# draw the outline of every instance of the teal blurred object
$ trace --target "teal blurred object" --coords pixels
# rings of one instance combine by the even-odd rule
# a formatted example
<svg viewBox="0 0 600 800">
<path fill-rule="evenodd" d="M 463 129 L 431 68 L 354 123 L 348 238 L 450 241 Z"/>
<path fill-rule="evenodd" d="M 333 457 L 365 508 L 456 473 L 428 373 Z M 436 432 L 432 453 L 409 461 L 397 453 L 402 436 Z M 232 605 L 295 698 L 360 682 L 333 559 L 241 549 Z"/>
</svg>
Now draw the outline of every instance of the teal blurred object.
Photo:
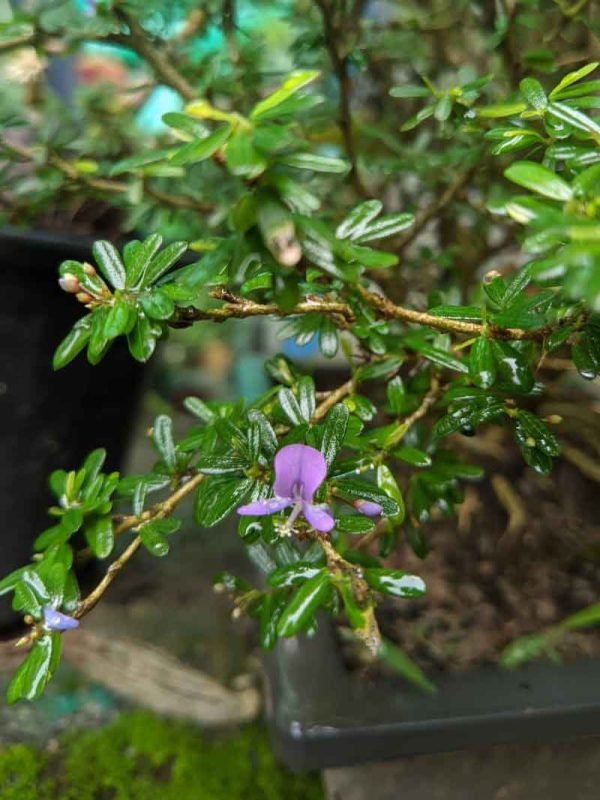
<svg viewBox="0 0 600 800">
<path fill-rule="evenodd" d="M 169 112 L 177 112 L 182 110 L 184 103 L 180 95 L 174 90 L 161 84 L 153 90 L 146 101 L 142 106 L 136 116 L 135 120 L 137 125 L 146 132 L 153 134 L 159 134 L 164 132 L 169 129 L 162 120 L 162 116 Z"/>
</svg>

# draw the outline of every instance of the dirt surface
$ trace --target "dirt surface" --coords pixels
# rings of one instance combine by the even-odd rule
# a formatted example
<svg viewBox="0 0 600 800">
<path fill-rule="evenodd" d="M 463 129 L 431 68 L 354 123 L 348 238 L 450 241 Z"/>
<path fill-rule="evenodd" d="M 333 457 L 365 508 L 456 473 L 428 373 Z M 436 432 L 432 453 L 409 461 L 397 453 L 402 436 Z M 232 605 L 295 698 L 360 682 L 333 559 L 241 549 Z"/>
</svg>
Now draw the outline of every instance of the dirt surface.
<svg viewBox="0 0 600 800">
<path fill-rule="evenodd" d="M 395 600 L 384 603 L 378 616 L 383 634 L 399 644 L 427 671 L 454 671 L 496 661 L 503 648 L 516 637 L 539 632 L 598 600 L 600 585 L 600 507 L 598 501 L 599 485 L 583 476 L 577 467 L 562 458 L 557 461 L 551 477 L 540 476 L 524 465 L 515 450 L 503 440 L 494 460 L 486 464 L 487 476 L 482 482 L 469 485 L 457 518 L 433 521 L 424 530 L 430 550 L 424 561 L 416 557 L 408 545 L 401 542 L 389 565 L 421 575 L 429 588 L 425 597 L 418 600 Z M 559 654 L 566 659 L 587 655 L 600 656 L 600 628 L 568 633 L 559 644 Z"/>
</svg>

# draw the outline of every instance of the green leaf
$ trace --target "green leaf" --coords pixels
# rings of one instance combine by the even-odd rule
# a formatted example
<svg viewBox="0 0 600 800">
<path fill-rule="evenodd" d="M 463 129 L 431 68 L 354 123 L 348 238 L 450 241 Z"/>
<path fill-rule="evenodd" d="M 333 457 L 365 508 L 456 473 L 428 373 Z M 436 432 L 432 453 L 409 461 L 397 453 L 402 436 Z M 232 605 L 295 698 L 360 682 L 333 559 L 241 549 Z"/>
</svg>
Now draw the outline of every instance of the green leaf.
<svg viewBox="0 0 600 800">
<path fill-rule="evenodd" d="M 469 360 L 469 371 L 471 378 L 475 384 L 485 389 L 489 388 L 494 384 L 496 377 L 496 366 L 491 344 L 489 340 L 485 337 L 481 337 L 476 340 L 471 349 Z"/>
<path fill-rule="evenodd" d="M 152 520 L 144 524 L 138 528 L 138 533 L 145 547 L 151 555 L 158 557 L 163 557 L 169 553 L 169 545 L 165 537 L 165 533 L 161 524 L 167 520 L 158 520 Z"/>
<path fill-rule="evenodd" d="M 481 307 L 471 305 L 465 306 L 441 305 L 443 306 L 436 306 L 428 310 L 428 313 L 437 316 L 455 320 L 481 322 Z"/>
<path fill-rule="evenodd" d="M 345 437 L 348 426 L 349 414 L 348 408 L 342 403 L 337 403 L 329 412 L 324 422 L 322 439 L 320 448 L 326 460 L 328 467 L 331 467 L 341 448 Z"/>
<path fill-rule="evenodd" d="M 431 93 L 430 89 L 425 86 L 413 85 L 405 85 L 401 86 L 392 87 L 389 91 L 390 96 L 398 98 L 428 97 Z"/>
<path fill-rule="evenodd" d="M 519 410 L 516 425 L 520 426 L 523 436 L 527 437 L 532 442 L 529 446 L 538 448 L 551 457 L 560 455 L 560 444 L 557 438 L 551 430 L 534 414 L 525 410 Z"/>
<path fill-rule="evenodd" d="M 298 381 L 298 404 L 302 416 L 302 420 L 308 422 L 310 421 L 315 411 L 316 405 L 315 388 L 313 379 L 307 376 L 305 376 Z"/>
<path fill-rule="evenodd" d="M 403 447 L 393 451 L 393 456 L 414 466 L 423 468 L 431 466 L 432 460 L 430 456 L 425 452 L 416 448 L 410 447 Z"/>
<path fill-rule="evenodd" d="M 149 286 L 156 282 L 181 256 L 188 249 L 188 243 L 181 241 L 176 241 L 164 248 L 161 252 L 154 256 L 145 271 L 141 285 L 144 287 Z"/>
<path fill-rule="evenodd" d="M 544 110 L 548 104 L 548 100 L 545 92 L 538 80 L 529 77 L 522 80 L 519 85 L 523 95 L 529 104 L 536 110 Z"/>
<path fill-rule="evenodd" d="M 278 446 L 278 442 L 276 434 L 271 424 L 265 414 L 260 411 L 252 408 L 248 413 L 248 417 L 250 424 L 258 429 L 260 446 L 268 456 L 273 456 L 277 450 Z"/>
<path fill-rule="evenodd" d="M 177 461 L 176 450 L 172 432 L 172 419 L 166 415 L 161 415 L 156 418 L 153 426 L 152 437 L 157 450 L 170 473 L 176 471 Z"/>
<path fill-rule="evenodd" d="M 309 564 L 299 561 L 292 564 L 281 566 L 274 570 L 269 576 L 267 581 L 270 586 L 280 588 L 285 587 L 296 586 L 322 573 L 323 569 L 321 565 Z"/>
<path fill-rule="evenodd" d="M 204 401 L 197 397 L 186 397 L 183 402 L 185 408 L 191 413 L 203 421 L 204 423 L 209 424 L 216 419 L 216 414 L 208 407 Z"/>
<path fill-rule="evenodd" d="M 418 576 L 409 574 L 399 570 L 380 568 L 369 568 L 364 571 L 364 577 L 369 586 L 377 591 L 391 596 L 403 598 L 410 598 L 419 597 L 425 594 L 426 588 L 424 581 Z"/>
<path fill-rule="evenodd" d="M 109 172 L 110 177 L 127 172 L 135 172 L 145 166 L 159 162 L 167 159 L 172 150 L 171 148 L 165 148 L 135 155 L 118 161 L 112 166 Z"/>
<path fill-rule="evenodd" d="M 319 75 L 318 71 L 307 70 L 293 72 L 288 76 L 280 87 L 270 95 L 255 105 L 250 114 L 250 119 L 257 120 L 262 118 L 267 112 L 271 112 L 298 91 L 316 79 Z"/>
<path fill-rule="evenodd" d="M 200 162 L 209 158 L 222 147 L 229 138 L 231 131 L 231 125 L 226 125 L 219 128 L 204 138 L 196 139 L 177 148 L 170 156 L 170 163 L 177 166 Z"/>
<path fill-rule="evenodd" d="M 436 689 L 416 663 L 401 649 L 387 640 L 382 639 L 378 654 L 379 659 L 396 672 L 414 685 L 429 693 L 434 693 Z"/>
<path fill-rule="evenodd" d="M 326 358 L 333 358 L 337 354 L 339 343 L 338 332 L 334 322 L 328 318 L 323 318 L 320 324 L 319 331 L 319 346 L 322 353 Z"/>
<path fill-rule="evenodd" d="M 278 396 L 279 402 L 282 409 L 289 421 L 294 425 L 299 425 L 306 420 L 295 396 L 291 389 L 285 387 L 279 390 Z"/>
<path fill-rule="evenodd" d="M 163 237 L 158 234 L 154 234 L 146 238 L 143 242 L 129 243 L 130 244 L 136 244 L 134 248 L 128 250 L 129 244 L 124 248 L 123 255 L 125 263 L 127 282 L 127 286 L 134 287 L 141 283 L 146 268 L 159 250 L 163 241 Z"/>
<path fill-rule="evenodd" d="M 446 368 L 466 374 L 469 372 L 468 364 L 455 357 L 446 351 L 435 347 L 425 342 L 412 338 L 407 340 L 407 345 L 434 363 Z"/>
<path fill-rule="evenodd" d="M 266 159 L 254 146 L 250 137 L 250 133 L 244 130 L 238 130 L 229 140 L 225 148 L 225 161 L 230 172 L 234 175 L 251 179 L 256 178 L 265 171 L 268 163 Z"/>
<path fill-rule="evenodd" d="M 378 487 L 384 491 L 386 495 L 394 501 L 398 505 L 399 511 L 393 515 L 389 515 L 393 521 L 398 524 L 402 523 L 406 514 L 405 503 L 401 491 L 393 474 L 389 468 L 383 464 L 379 464 L 376 473 Z"/>
<path fill-rule="evenodd" d="M 519 161 L 510 166 L 504 173 L 507 178 L 517 184 L 549 198 L 566 202 L 572 198 L 573 191 L 569 184 L 553 172 L 539 164 L 529 161 Z"/>
<path fill-rule="evenodd" d="M 95 365 L 103 358 L 111 342 L 106 338 L 105 329 L 106 319 L 108 315 L 108 311 L 105 307 L 101 307 L 93 312 L 91 316 L 92 318 L 91 328 L 87 351 L 87 357 L 90 364 Z"/>
<path fill-rule="evenodd" d="M 233 453 L 227 454 L 201 454 L 197 466 L 198 471 L 208 475 L 219 475 L 237 473 L 243 472 L 248 466 L 247 460 Z"/>
<path fill-rule="evenodd" d="M 363 234 L 372 220 L 379 215 L 384 205 L 378 200 L 368 200 L 354 207 L 342 222 L 337 227 L 335 234 L 338 239 L 353 239 Z"/>
<path fill-rule="evenodd" d="M 491 105 L 480 107 L 475 109 L 477 116 L 485 118 L 499 118 L 518 115 L 525 111 L 527 107 L 525 103 L 520 102 L 518 103 L 512 103 Z"/>
<path fill-rule="evenodd" d="M 576 630 L 600 624 L 600 603 L 596 603 L 569 616 L 560 622 L 559 627 L 564 630 Z"/>
<path fill-rule="evenodd" d="M 526 357 L 512 345 L 507 342 L 496 340 L 492 340 L 491 344 L 494 358 L 496 362 L 498 375 L 501 381 L 508 386 L 523 393 L 528 393 L 533 389 L 534 383 L 534 378 Z"/>
<path fill-rule="evenodd" d="M 216 476 L 204 479 L 198 488 L 195 505 L 195 518 L 198 524 L 204 527 L 211 527 L 215 525 L 242 503 L 245 497 L 254 485 L 253 481 L 247 478 L 243 479 L 225 476 Z"/>
<path fill-rule="evenodd" d="M 104 335 L 107 340 L 111 340 L 116 338 L 121 335 L 127 335 L 133 328 L 137 319 L 137 313 L 136 306 L 127 300 L 121 299 L 116 299 L 106 315 L 104 326 Z"/>
<path fill-rule="evenodd" d="M 93 248 L 93 254 L 97 264 L 101 272 L 105 278 L 115 289 L 125 289 L 126 277 L 125 269 L 117 249 L 108 241 L 101 240 L 94 243 Z"/>
<path fill-rule="evenodd" d="M 363 479 L 350 476 L 335 479 L 336 493 L 349 496 L 356 499 L 362 499 L 375 502 L 382 506 L 383 512 L 385 516 L 394 517 L 402 513 L 401 505 L 396 500 L 373 484 Z"/>
<path fill-rule="evenodd" d="M 360 514 L 349 514 L 336 518 L 336 530 L 346 533 L 353 534 L 364 534 L 373 530 L 375 523 L 374 519 Z"/>
<path fill-rule="evenodd" d="M 68 364 L 84 349 L 90 338 L 92 325 L 92 315 L 89 315 L 77 321 L 72 329 L 58 346 L 54 354 L 52 364 L 54 370 L 59 370 Z"/>
<path fill-rule="evenodd" d="M 304 582 L 296 592 L 292 599 L 283 611 L 278 622 L 277 631 L 279 636 L 287 637 L 292 636 L 309 627 L 319 606 L 325 602 L 330 590 L 330 575 L 326 569 L 321 569 L 318 574 Z"/>
<path fill-rule="evenodd" d="M 352 236 L 353 240 L 359 243 L 368 242 L 383 238 L 394 236 L 412 226 L 416 217 L 411 213 L 397 213 L 383 216 L 365 225 L 363 231 L 357 234 Z"/>
<path fill-rule="evenodd" d="M 262 648 L 266 650 L 272 649 L 275 645 L 278 639 L 277 627 L 282 613 L 287 601 L 287 592 L 272 592 L 264 595 L 261 603 L 259 615 L 259 640 Z"/>
<path fill-rule="evenodd" d="M 572 107 L 561 102 L 554 102 L 549 104 L 547 112 L 550 119 L 554 118 L 576 129 L 591 134 L 597 141 L 600 136 L 600 125 L 586 115 Z"/>
<path fill-rule="evenodd" d="M 525 663 L 549 651 L 550 647 L 547 638 L 542 634 L 532 634 L 517 639 L 510 643 L 502 652 L 500 659 L 500 663 L 504 668 L 513 669 L 521 666 Z"/>
<path fill-rule="evenodd" d="M 87 543 L 95 556 L 100 559 L 108 557 L 112 551 L 114 546 L 114 534 L 111 516 L 107 515 L 94 520 L 91 524 L 86 526 L 84 531 Z"/>
<path fill-rule="evenodd" d="M 565 89 L 574 83 L 579 81 L 591 73 L 599 66 L 599 62 L 592 62 L 575 71 L 571 72 L 564 76 L 561 80 L 553 89 L 550 93 L 550 98 L 553 98 L 557 96 Z"/>
<path fill-rule="evenodd" d="M 159 288 L 155 288 L 148 294 L 144 294 L 139 297 L 139 302 L 147 316 L 152 319 L 161 320 L 167 320 L 173 315 L 175 308 L 175 303 L 165 291 Z"/>
<path fill-rule="evenodd" d="M 307 152 L 299 152 L 283 156 L 278 159 L 279 163 L 299 169 L 311 170 L 317 172 L 340 174 L 346 173 L 349 168 L 348 163 L 341 159 L 319 155 Z"/>
<path fill-rule="evenodd" d="M 138 361 L 144 363 L 150 358 L 154 351 L 156 344 L 156 340 L 160 333 L 160 329 L 157 329 L 143 312 L 140 312 L 133 328 L 127 337 L 129 350 L 132 356 Z"/>
<path fill-rule="evenodd" d="M 36 641 L 24 660 L 17 669 L 7 688 L 7 701 L 10 705 L 22 699 L 33 700 L 40 696 L 59 662 L 62 642 L 60 634 L 52 633 L 42 637 Z"/>
</svg>

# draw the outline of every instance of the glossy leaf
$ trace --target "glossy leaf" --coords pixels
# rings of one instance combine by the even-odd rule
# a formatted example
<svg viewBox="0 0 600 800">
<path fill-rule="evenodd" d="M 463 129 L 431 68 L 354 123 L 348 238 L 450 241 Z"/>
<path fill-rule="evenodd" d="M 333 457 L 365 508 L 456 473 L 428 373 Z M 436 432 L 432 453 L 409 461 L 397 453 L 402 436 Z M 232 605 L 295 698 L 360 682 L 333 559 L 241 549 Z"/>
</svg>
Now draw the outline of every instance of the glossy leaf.
<svg viewBox="0 0 600 800">
<path fill-rule="evenodd" d="M 304 582 L 295 593 L 290 601 L 281 614 L 277 627 L 278 636 L 288 637 L 295 635 L 308 627 L 312 622 L 316 611 L 325 601 L 330 589 L 330 576 L 327 570 L 321 569 L 318 574 Z"/>
</svg>

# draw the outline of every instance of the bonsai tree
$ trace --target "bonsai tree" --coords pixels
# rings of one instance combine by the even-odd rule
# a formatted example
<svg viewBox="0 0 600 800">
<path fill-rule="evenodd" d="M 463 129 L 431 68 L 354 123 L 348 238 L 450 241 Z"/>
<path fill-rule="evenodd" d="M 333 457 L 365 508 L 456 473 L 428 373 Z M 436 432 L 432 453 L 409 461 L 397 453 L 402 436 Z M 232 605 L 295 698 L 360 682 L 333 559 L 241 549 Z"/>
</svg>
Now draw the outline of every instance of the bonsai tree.
<svg viewBox="0 0 600 800">
<path fill-rule="evenodd" d="M 168 415 L 157 417 L 150 436 L 158 457 L 152 471 L 138 475 L 105 474 L 103 449 L 49 476 L 51 525 L 36 538 L 32 560 L 0 582 L 29 627 L 21 642 L 29 648 L 8 689 L 8 701 L 37 698 L 58 665 L 63 633 L 87 617 L 140 548 L 164 558 L 179 527 L 179 502 L 193 495 L 196 524 L 208 529 L 228 517 L 262 576 L 253 586 L 227 573 L 216 579 L 237 610 L 256 619 L 262 647 L 273 648 L 279 638 L 315 631 L 317 611 L 341 616 L 373 657 L 392 652 L 378 631 L 377 606 L 383 596 L 414 597 L 426 591 L 422 579 L 385 565 L 401 538 L 421 554 L 427 551 L 423 524 L 434 515 L 453 515 L 463 498 L 463 482 L 482 477 L 478 463 L 465 463 L 458 440 L 494 425 L 509 431 L 530 469 L 547 475 L 560 451 L 560 417 L 535 413 L 547 387 L 546 362 L 572 363 L 588 381 L 600 372 L 600 140 L 597 5 L 539 0 L 487 3 L 367 4 L 358 0 L 303 0 L 239 7 L 233 2 L 159 4 L 150 0 L 54 1 L 19 8 L 0 30 L 0 50 L 6 61 L 27 50 L 42 63 L 98 44 L 126 54 L 135 70 L 127 85 L 83 88 L 66 107 L 46 88 L 43 70 L 35 73 L 19 99 L 3 108 L 1 191 L 3 221 L 23 224 L 92 198 L 118 210 L 125 239 L 95 241 L 93 264 L 67 260 L 58 266 L 60 288 L 81 305 L 81 318 L 56 347 L 54 369 L 66 369 L 75 357 L 98 363 L 124 337 L 132 358 L 145 363 L 173 327 L 267 316 L 280 319 L 300 343 L 316 337 L 326 359 L 344 353 L 348 378 L 326 391 L 281 354 L 264 363 L 273 387 L 252 401 L 208 402 L 189 397 L 190 430 L 177 441 Z M 82 597 L 73 566 L 92 556 L 107 563 L 103 579 Z M 148 120 L 148 103 L 159 87 L 167 92 L 171 109 Z M 428 685 L 416 666 L 404 659 L 402 668 L 413 681 Z M 588 624 L 599 616 L 597 605 L 567 625 Z M 543 650 L 547 640 L 538 636 L 527 653 Z"/>
</svg>

